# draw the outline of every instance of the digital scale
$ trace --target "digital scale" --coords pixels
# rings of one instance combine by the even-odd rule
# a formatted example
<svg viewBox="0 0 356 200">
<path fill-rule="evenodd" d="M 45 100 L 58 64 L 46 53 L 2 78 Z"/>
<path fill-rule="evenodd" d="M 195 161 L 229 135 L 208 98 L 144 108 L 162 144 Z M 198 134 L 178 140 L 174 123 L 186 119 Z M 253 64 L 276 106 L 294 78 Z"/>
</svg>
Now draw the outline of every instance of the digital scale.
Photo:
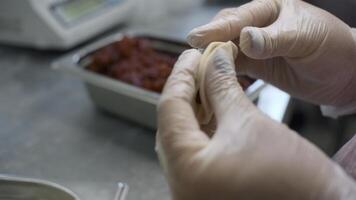
<svg viewBox="0 0 356 200">
<path fill-rule="evenodd" d="M 134 8 L 135 0 L 0 0 L 0 43 L 34 47 L 40 49 L 67 49 L 76 45 L 118 24 L 125 22 Z"/>
</svg>

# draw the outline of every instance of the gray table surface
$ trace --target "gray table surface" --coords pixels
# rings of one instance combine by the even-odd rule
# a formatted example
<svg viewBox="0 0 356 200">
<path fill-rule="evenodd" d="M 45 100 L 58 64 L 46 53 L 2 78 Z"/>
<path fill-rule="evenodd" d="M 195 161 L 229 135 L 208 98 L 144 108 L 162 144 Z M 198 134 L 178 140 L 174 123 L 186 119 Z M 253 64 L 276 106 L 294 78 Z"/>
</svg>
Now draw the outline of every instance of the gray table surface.
<svg viewBox="0 0 356 200">
<path fill-rule="evenodd" d="M 169 190 L 159 165 L 154 151 L 155 131 L 146 129 L 137 125 L 115 117 L 96 109 L 88 97 L 81 81 L 74 77 L 50 69 L 50 63 L 66 52 L 41 51 L 25 48 L 0 46 L 0 173 L 48 180 L 56 182 L 69 188 L 86 200 L 108 200 L 113 199 L 117 181 L 122 181 L 130 184 L 129 200 L 148 200 L 169 199 Z M 197 11 L 164 18 L 154 25 L 142 25 L 131 28 L 136 29 L 143 29 L 176 38 L 183 38 L 190 29 L 209 20 L 220 8 L 216 7 L 204 7 Z"/>
</svg>

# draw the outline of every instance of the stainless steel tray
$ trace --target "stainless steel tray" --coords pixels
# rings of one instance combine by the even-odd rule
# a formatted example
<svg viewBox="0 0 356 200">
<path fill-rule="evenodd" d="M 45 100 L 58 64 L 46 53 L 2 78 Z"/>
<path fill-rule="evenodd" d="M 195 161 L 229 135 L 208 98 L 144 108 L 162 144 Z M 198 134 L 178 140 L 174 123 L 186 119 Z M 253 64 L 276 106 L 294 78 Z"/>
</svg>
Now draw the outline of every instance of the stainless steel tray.
<svg viewBox="0 0 356 200">
<path fill-rule="evenodd" d="M 13 177 L 12 176 L 0 175 L 0 200 L 36 200 L 34 199 L 42 200 L 80 200 L 73 192 L 66 188 L 57 184 L 50 182 L 41 180 L 25 178 Z"/>
<path fill-rule="evenodd" d="M 125 35 L 145 37 L 149 38 L 152 42 L 152 44 L 155 49 L 172 53 L 179 54 L 183 52 L 187 47 L 185 43 L 174 40 L 166 39 L 144 34 L 130 33 L 120 33 L 94 43 L 83 48 L 55 61 L 51 66 L 56 69 L 73 74 L 83 79 L 86 85 L 89 95 L 93 101 L 98 107 L 122 117 L 138 123 L 147 127 L 156 128 L 156 108 L 160 94 L 143 89 L 142 89 L 108 77 L 89 71 L 85 69 L 86 63 L 86 57 L 97 50 L 116 41 L 118 41 Z M 261 90 L 265 85 L 263 81 L 258 80 L 246 90 L 246 94 L 251 100 L 255 100 Z"/>
<path fill-rule="evenodd" d="M 43 180 L 34 179 L 30 178 L 25 178 L 14 176 L 0 174 L 0 200 L 81 200 L 78 196 L 69 189 L 55 183 Z M 117 190 L 115 195 L 114 200 L 125 200 L 127 196 L 129 190 L 129 186 L 127 184 L 118 182 L 117 186 Z"/>
</svg>

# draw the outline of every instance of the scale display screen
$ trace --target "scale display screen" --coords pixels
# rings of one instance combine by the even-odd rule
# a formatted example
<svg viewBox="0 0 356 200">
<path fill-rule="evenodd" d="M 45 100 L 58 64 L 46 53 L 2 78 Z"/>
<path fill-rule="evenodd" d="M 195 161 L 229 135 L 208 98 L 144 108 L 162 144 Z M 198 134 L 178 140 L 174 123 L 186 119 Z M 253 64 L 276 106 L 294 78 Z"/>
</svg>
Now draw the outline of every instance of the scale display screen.
<svg viewBox="0 0 356 200">
<path fill-rule="evenodd" d="M 58 18 L 67 25 L 70 25 L 81 20 L 82 19 L 86 17 L 92 16 L 98 12 L 110 7 L 123 1 L 124 0 L 67 0 L 60 3 L 58 3 L 51 8 L 57 18 Z"/>
</svg>

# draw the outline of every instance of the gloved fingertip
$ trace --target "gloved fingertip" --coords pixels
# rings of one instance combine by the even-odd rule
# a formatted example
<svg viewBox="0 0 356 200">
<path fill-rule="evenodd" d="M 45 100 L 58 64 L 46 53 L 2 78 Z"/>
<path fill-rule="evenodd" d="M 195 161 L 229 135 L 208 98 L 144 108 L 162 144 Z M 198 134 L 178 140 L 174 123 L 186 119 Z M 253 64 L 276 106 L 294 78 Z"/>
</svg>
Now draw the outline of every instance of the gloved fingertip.
<svg viewBox="0 0 356 200">
<path fill-rule="evenodd" d="M 179 57 L 175 65 L 175 69 L 176 67 L 185 66 L 185 67 L 188 66 L 184 63 L 193 63 L 195 66 L 194 62 L 195 63 L 200 60 L 201 55 L 200 51 L 196 49 L 188 49 L 190 50 L 185 50 Z"/>
<path fill-rule="evenodd" d="M 201 31 L 197 28 L 198 29 L 193 29 L 189 34 L 188 32 L 187 39 L 188 44 L 195 48 L 204 48 L 205 46 L 204 37 L 204 33 L 200 32 Z"/>
<path fill-rule="evenodd" d="M 220 31 L 223 32 L 225 31 L 224 27 L 225 27 L 226 22 L 222 20 L 216 20 L 204 25 L 196 28 L 191 31 L 187 36 L 187 41 L 192 47 L 199 48 L 204 48 L 211 42 L 220 40 L 221 34 L 219 34 Z"/>
<path fill-rule="evenodd" d="M 263 34 L 259 28 L 253 27 L 247 27 L 242 30 L 240 40 L 240 45 L 241 51 L 245 53 L 248 56 L 252 58 L 259 59 L 263 58 L 264 54 L 265 46 L 265 40 Z"/>
</svg>

